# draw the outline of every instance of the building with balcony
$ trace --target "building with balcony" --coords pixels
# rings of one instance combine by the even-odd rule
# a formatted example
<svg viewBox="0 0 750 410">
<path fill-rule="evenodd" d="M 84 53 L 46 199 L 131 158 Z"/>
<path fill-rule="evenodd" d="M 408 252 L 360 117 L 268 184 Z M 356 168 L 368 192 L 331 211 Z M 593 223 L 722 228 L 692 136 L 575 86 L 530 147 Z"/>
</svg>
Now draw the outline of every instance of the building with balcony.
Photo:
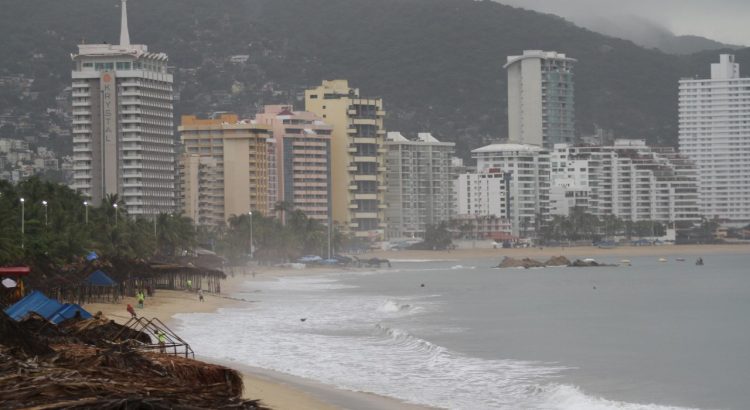
<svg viewBox="0 0 750 410">
<path fill-rule="evenodd" d="M 679 81 L 679 151 L 696 163 L 699 183 L 699 213 L 708 218 L 717 218 L 737 222 L 750 222 L 750 78 L 741 78 L 739 68 L 733 55 L 722 54 L 718 63 L 711 64 L 711 77 L 707 79 L 683 79 Z"/>
<path fill-rule="evenodd" d="M 328 224 L 331 206 L 331 166 L 330 159 L 332 126 L 325 123 L 322 118 L 310 112 L 302 111 L 294 111 L 291 105 L 267 105 L 255 118 L 257 123 L 271 126 L 272 138 L 276 147 L 273 164 L 269 174 L 275 174 L 276 194 L 273 202 L 284 202 L 296 210 L 302 211 L 309 217 Z M 286 215 L 280 215 L 283 219 Z"/>
<path fill-rule="evenodd" d="M 126 0 L 122 0 L 121 35 L 119 44 L 80 44 L 77 53 L 71 55 L 74 64 L 72 79 L 73 188 L 96 206 L 108 195 L 118 194 L 130 215 L 151 215 L 175 211 L 175 151 L 173 129 L 173 77 L 168 71 L 166 54 L 149 52 L 146 45 L 130 44 L 127 22 Z"/>
<path fill-rule="evenodd" d="M 305 91 L 305 109 L 317 115 L 333 127 L 331 139 L 331 162 L 332 206 L 333 220 L 357 237 L 374 241 L 383 239 L 386 227 L 385 214 L 385 132 L 383 125 L 384 113 L 382 99 L 361 97 L 359 89 L 351 88 L 346 80 L 322 81 L 321 86 Z"/>
<path fill-rule="evenodd" d="M 241 120 L 234 114 L 222 114 L 216 119 L 199 119 L 194 116 L 183 116 L 179 130 L 184 150 L 180 160 L 180 184 L 179 189 L 180 207 L 184 215 L 194 220 L 197 225 L 223 226 L 231 216 L 245 214 L 251 211 L 265 214 L 269 212 L 268 188 L 269 152 L 268 141 L 271 137 L 271 130 L 269 126 L 259 124 L 255 121 Z"/>
<path fill-rule="evenodd" d="M 551 195 L 551 208 L 557 210 L 556 214 L 566 215 L 573 206 L 585 206 L 588 212 L 601 217 L 612 215 L 627 221 L 658 221 L 667 222 L 696 221 L 700 219 L 698 207 L 698 183 L 695 166 L 689 159 L 679 154 L 672 147 L 648 147 L 643 140 L 616 140 L 613 146 L 589 146 L 575 147 L 565 144 L 556 144 L 551 155 L 551 185 L 567 195 L 562 201 L 574 200 L 560 206 L 560 196 Z"/>
<path fill-rule="evenodd" d="M 524 50 L 521 56 L 507 56 L 507 62 L 504 66 L 508 74 L 508 140 L 512 143 L 538 145 L 550 149 L 557 143 L 575 143 L 575 124 L 573 67 L 576 60 L 556 51 Z"/>
<path fill-rule="evenodd" d="M 477 172 L 460 175 L 455 185 L 457 202 L 457 215 L 493 216 L 510 222 L 512 236 L 526 238 L 535 237 L 537 232 L 549 214 L 549 153 L 539 146 L 522 144 L 492 144 L 472 151 L 472 156 L 477 162 Z"/>
<path fill-rule="evenodd" d="M 440 142 L 429 133 L 418 133 L 416 140 L 409 140 L 398 132 L 388 132 L 385 144 L 387 149 L 386 164 L 386 178 L 387 188 L 385 197 L 386 203 L 387 238 L 412 238 L 423 237 L 428 225 L 436 225 L 441 222 L 450 220 L 454 208 L 453 187 L 455 176 L 452 160 L 455 153 L 455 143 Z"/>
</svg>

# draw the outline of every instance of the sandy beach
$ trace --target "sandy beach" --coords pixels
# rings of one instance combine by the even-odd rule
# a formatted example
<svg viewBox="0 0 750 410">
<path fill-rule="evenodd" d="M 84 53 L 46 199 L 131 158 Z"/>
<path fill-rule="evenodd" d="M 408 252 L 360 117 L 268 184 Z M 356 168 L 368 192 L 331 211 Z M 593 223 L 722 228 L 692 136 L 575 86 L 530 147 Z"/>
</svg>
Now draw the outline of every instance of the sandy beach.
<svg viewBox="0 0 750 410">
<path fill-rule="evenodd" d="M 335 409 L 339 408 L 374 409 L 422 409 L 426 407 L 409 405 L 393 399 L 372 394 L 344 390 L 310 380 L 262 369 L 209 359 L 200 352 L 196 352 L 198 359 L 228 366 L 242 372 L 245 385 L 244 396 L 251 399 L 259 399 L 266 405 L 275 409 Z M 628 246 L 609 249 L 590 247 L 495 249 L 464 249 L 449 251 L 388 251 L 374 252 L 360 257 L 375 257 L 386 258 L 394 261 L 437 260 L 465 262 L 480 259 L 495 259 L 499 262 L 505 256 L 543 260 L 553 256 L 562 255 L 570 259 L 592 257 L 613 257 L 625 259 L 636 256 L 652 256 L 656 258 L 679 255 L 689 260 L 701 256 L 710 267 L 711 256 L 725 254 L 750 254 L 750 245 L 665 245 L 634 247 Z M 206 294 L 204 303 L 200 303 L 195 292 L 158 290 L 155 296 L 147 298 L 144 309 L 136 309 L 140 316 L 157 317 L 171 326 L 175 324 L 174 315 L 180 313 L 192 313 L 213 312 L 220 308 L 250 305 L 257 302 L 237 299 L 230 297 L 243 282 L 268 279 L 281 276 L 315 274 L 320 269 L 288 270 L 256 268 L 257 276 L 244 273 L 229 273 L 228 279 L 222 282 L 222 295 Z M 127 303 L 137 306 L 134 298 L 128 298 L 116 304 L 89 304 L 84 307 L 92 313 L 100 311 L 113 320 L 123 324 L 129 317 L 126 308 Z"/>
<path fill-rule="evenodd" d="M 398 410 L 426 409 L 426 407 L 410 405 L 390 398 L 366 393 L 343 390 L 311 380 L 284 374 L 279 372 L 210 359 L 196 351 L 196 359 L 223 365 L 241 371 L 244 383 L 243 397 L 250 399 L 259 399 L 268 407 L 280 410 L 306 409 L 313 410 L 350 409 L 375 410 L 393 409 Z M 199 302 L 197 294 L 185 291 L 158 290 L 153 297 L 147 297 L 143 309 L 136 309 L 138 316 L 157 317 L 171 327 L 175 323 L 173 316 L 179 313 L 202 313 L 213 312 L 220 308 L 233 307 L 255 303 L 251 301 L 235 299 L 230 296 L 243 282 L 255 280 L 267 280 L 272 277 L 309 274 L 309 270 L 297 270 L 257 269 L 257 277 L 245 273 L 231 274 L 222 283 L 222 295 L 205 294 L 205 302 Z M 135 298 L 127 298 L 118 304 L 100 303 L 87 304 L 83 307 L 93 313 L 100 312 L 119 323 L 124 323 L 131 317 L 125 309 L 128 303 L 136 307 Z"/>
</svg>

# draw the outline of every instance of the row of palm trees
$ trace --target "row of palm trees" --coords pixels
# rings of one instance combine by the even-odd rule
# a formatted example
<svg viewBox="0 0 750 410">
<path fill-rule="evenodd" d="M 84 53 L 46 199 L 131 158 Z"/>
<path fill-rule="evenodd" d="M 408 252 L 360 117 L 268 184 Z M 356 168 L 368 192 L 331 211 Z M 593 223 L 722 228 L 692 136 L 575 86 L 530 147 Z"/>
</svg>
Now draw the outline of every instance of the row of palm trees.
<svg viewBox="0 0 750 410">
<path fill-rule="evenodd" d="M 81 196 L 66 186 L 31 178 L 14 185 L 6 181 L 0 182 L 0 266 L 15 263 L 41 263 L 59 266 L 70 263 L 92 251 L 106 257 L 141 259 L 171 259 L 191 252 L 198 246 L 214 250 L 234 263 L 243 263 L 251 257 L 251 248 L 257 259 L 270 262 L 293 260 L 305 254 L 327 255 L 330 249 L 338 248 L 344 240 L 338 229 L 332 228 L 329 236 L 327 226 L 284 203 L 278 204 L 276 211 L 282 217 L 264 216 L 257 212 L 230 217 L 228 226 L 216 227 L 195 226 L 191 219 L 179 215 L 163 214 L 136 218 L 129 215 L 124 204 L 117 195 L 108 195 L 99 206 L 94 207 Z"/>
<path fill-rule="evenodd" d="M 608 239 L 615 236 L 636 237 L 658 237 L 666 234 L 666 226 L 658 221 L 640 221 L 634 222 L 621 219 L 613 215 L 606 215 L 601 218 L 586 212 L 581 208 L 573 208 L 568 216 L 554 215 L 549 221 L 545 221 L 539 230 L 539 238 L 544 242 L 596 241 Z"/>
</svg>

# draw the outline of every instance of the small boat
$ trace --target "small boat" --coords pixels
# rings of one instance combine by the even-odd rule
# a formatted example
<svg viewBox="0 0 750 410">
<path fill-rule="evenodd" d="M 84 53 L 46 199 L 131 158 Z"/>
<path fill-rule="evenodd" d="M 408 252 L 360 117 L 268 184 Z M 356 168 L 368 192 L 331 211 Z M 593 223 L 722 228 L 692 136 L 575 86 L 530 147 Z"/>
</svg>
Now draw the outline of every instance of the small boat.
<svg viewBox="0 0 750 410">
<path fill-rule="evenodd" d="M 631 266 L 631 261 L 628 259 L 623 259 L 619 262 L 624 266 Z"/>
<path fill-rule="evenodd" d="M 663 258 L 659 258 L 658 261 L 661 262 L 665 262 L 669 261 L 667 259 L 662 257 Z"/>
<path fill-rule="evenodd" d="M 685 261 L 685 258 L 676 258 L 676 261 L 683 262 Z"/>
</svg>

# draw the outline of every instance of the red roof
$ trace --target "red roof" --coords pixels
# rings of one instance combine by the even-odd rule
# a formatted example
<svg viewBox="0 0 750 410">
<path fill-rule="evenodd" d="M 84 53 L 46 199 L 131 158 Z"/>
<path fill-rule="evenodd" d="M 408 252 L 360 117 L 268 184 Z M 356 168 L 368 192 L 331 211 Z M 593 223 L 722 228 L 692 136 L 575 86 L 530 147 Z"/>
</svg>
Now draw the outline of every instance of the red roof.
<svg viewBox="0 0 750 410">
<path fill-rule="evenodd" d="M 26 266 L 21 266 L 19 267 L 0 267 L 0 276 L 27 276 L 30 272 L 30 268 Z"/>
</svg>

